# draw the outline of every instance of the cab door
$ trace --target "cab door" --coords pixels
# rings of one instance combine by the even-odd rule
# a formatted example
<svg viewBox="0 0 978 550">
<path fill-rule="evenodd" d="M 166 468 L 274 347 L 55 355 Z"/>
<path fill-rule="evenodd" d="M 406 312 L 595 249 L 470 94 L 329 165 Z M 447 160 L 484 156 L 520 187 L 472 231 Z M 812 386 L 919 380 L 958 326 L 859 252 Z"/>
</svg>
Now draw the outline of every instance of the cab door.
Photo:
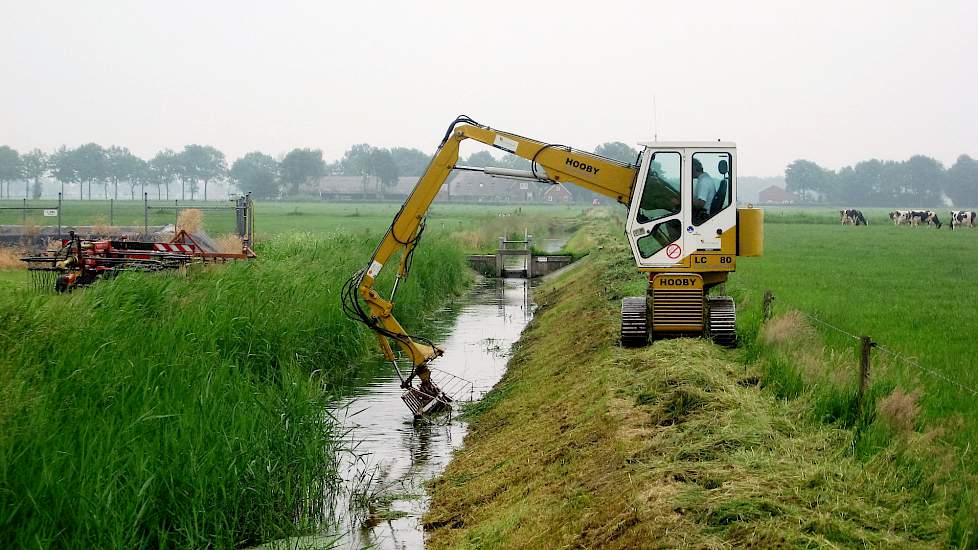
<svg viewBox="0 0 978 550">
<path fill-rule="evenodd" d="M 636 263 L 641 267 L 669 267 L 680 263 L 687 254 L 684 229 L 690 225 L 690 169 L 685 148 L 655 149 L 648 148 L 643 156 L 643 163 L 630 207 L 626 230 Z"/>
</svg>

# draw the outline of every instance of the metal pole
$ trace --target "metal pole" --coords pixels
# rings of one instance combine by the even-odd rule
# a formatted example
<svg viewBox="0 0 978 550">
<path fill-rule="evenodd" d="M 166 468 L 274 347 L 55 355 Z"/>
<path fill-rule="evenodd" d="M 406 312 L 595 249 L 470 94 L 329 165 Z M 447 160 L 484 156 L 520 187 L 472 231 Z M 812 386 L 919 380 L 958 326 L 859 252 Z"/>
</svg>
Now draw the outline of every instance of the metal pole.
<svg viewBox="0 0 978 550">
<path fill-rule="evenodd" d="M 148 237 L 148 193 L 144 192 L 144 232 L 143 237 L 144 239 Z"/>
<path fill-rule="evenodd" d="M 22 216 L 22 230 L 26 237 L 26 233 L 27 227 L 26 229 L 27 202 L 27 198 L 22 199 L 23 203 Z"/>
<path fill-rule="evenodd" d="M 62 237 L 62 192 L 58 192 L 58 235 L 59 241 Z"/>
<path fill-rule="evenodd" d="M 110 198 L 110 214 L 109 223 L 110 227 L 114 227 L 114 198 Z"/>
<path fill-rule="evenodd" d="M 174 207 L 175 205 L 174 211 L 175 215 L 174 228 L 174 234 L 176 234 L 177 230 L 178 218 L 179 214 L 178 199 L 174 199 Z"/>
</svg>

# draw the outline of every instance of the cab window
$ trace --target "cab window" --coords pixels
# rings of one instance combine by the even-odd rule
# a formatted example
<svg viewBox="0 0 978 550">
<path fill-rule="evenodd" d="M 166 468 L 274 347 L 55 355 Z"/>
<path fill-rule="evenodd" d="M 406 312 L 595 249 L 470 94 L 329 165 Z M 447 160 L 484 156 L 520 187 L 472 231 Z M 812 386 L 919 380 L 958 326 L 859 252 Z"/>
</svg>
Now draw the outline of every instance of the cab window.
<svg viewBox="0 0 978 550">
<path fill-rule="evenodd" d="M 636 222 L 643 224 L 661 218 L 679 213 L 681 209 L 680 195 L 681 183 L 681 155 L 677 152 L 657 152 L 652 154 L 650 164 L 643 188 L 639 205 L 636 216 Z"/>
<path fill-rule="evenodd" d="M 692 155 L 692 174 L 693 178 L 692 199 L 692 221 L 694 225 L 700 225 L 731 205 L 731 155 L 727 153 L 699 152 Z"/>
</svg>

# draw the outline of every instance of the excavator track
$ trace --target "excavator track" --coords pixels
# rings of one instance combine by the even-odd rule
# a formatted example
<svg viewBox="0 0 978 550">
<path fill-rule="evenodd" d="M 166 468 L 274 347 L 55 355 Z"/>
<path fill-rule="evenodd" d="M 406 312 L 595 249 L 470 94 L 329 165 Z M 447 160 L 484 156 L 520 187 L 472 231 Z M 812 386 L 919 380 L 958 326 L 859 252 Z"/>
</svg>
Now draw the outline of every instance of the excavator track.
<svg viewBox="0 0 978 550">
<path fill-rule="evenodd" d="M 648 318 L 648 310 L 645 296 L 640 297 L 627 297 L 622 300 L 621 313 L 621 343 L 623 347 L 640 347 L 645 346 L 649 343 Z"/>
<path fill-rule="evenodd" d="M 736 307 L 733 298 L 728 296 L 715 296 L 707 298 L 708 316 L 706 335 L 717 344 L 727 347 L 736 347 Z"/>
</svg>

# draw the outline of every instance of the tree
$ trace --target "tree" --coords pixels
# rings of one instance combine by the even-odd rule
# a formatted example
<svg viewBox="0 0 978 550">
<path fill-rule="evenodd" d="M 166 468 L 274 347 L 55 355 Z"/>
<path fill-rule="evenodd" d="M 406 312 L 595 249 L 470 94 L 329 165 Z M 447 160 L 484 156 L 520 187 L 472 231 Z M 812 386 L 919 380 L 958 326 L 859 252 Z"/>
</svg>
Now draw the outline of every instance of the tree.
<svg viewBox="0 0 978 550">
<path fill-rule="evenodd" d="M 207 191 L 209 182 L 223 177 L 227 172 L 226 160 L 223 153 L 213 147 L 192 144 L 186 146 L 182 152 L 176 156 L 176 174 L 181 179 L 182 185 L 181 199 L 185 199 L 188 184 L 191 192 L 191 201 L 195 199 L 195 194 L 199 187 L 199 182 L 204 181 L 204 200 L 207 200 Z"/>
<path fill-rule="evenodd" d="M 64 146 L 62 146 L 50 156 L 49 163 L 52 176 L 61 183 L 60 193 L 63 198 L 65 195 L 65 184 L 81 183 L 73 150 L 69 150 Z"/>
<path fill-rule="evenodd" d="M 978 204 L 978 160 L 973 159 L 969 156 L 964 154 L 959 156 L 955 163 L 946 171 L 944 188 L 945 192 L 956 207 L 974 206 Z"/>
<path fill-rule="evenodd" d="M 498 162 L 500 167 L 519 170 L 530 170 L 531 164 L 529 160 L 513 154 L 505 154 Z"/>
<path fill-rule="evenodd" d="M 389 150 L 385 149 L 375 148 L 371 152 L 368 158 L 369 162 L 369 174 L 377 178 L 383 188 L 388 189 L 396 185 L 399 175 L 397 166 Z"/>
<path fill-rule="evenodd" d="M 35 149 L 30 152 L 22 156 L 23 175 L 29 181 L 33 181 L 33 188 L 31 194 L 32 198 L 37 199 L 41 197 L 42 188 L 40 179 L 46 174 L 49 168 L 49 162 L 48 157 L 44 152 L 39 149 Z M 25 197 L 28 191 L 25 188 Z"/>
<path fill-rule="evenodd" d="M 395 147 L 389 150 L 397 169 L 398 174 L 402 176 L 417 177 L 421 177 L 424 173 L 431 160 L 430 156 L 417 149 L 400 147 Z"/>
<path fill-rule="evenodd" d="M 277 178 L 279 170 L 279 164 L 273 157 L 260 152 L 256 151 L 247 154 L 233 163 L 230 172 L 231 177 L 241 191 L 245 193 L 251 193 L 254 198 L 276 198 L 279 193 Z"/>
<path fill-rule="evenodd" d="M 135 200 L 135 188 L 137 184 L 141 187 L 141 198 L 145 193 L 145 188 L 147 184 L 152 184 L 152 174 L 148 162 L 138 157 L 134 156 L 129 170 L 129 174 L 128 182 L 130 186 L 130 196 L 131 200 Z"/>
<path fill-rule="evenodd" d="M 125 181 L 130 184 L 131 198 L 134 198 L 134 191 L 135 185 L 134 180 L 138 177 L 141 166 L 145 162 L 132 154 L 127 148 L 121 147 L 113 146 L 106 150 L 106 156 L 108 179 L 111 180 L 114 186 L 113 198 L 118 199 L 118 186 L 120 181 Z"/>
<path fill-rule="evenodd" d="M 623 142 L 616 141 L 614 142 L 606 142 L 596 147 L 594 153 L 601 156 L 627 163 L 634 163 L 638 156 L 638 151 Z"/>
<path fill-rule="evenodd" d="M 296 148 L 288 153 L 281 162 L 279 170 L 285 193 L 289 195 L 293 195 L 298 192 L 301 185 L 310 184 L 324 175 L 326 169 L 321 149 L 302 149 Z"/>
<path fill-rule="evenodd" d="M 166 199 L 169 200 L 169 191 L 170 185 L 178 173 L 179 168 L 178 154 L 169 149 L 164 149 L 156 154 L 148 163 L 148 171 L 149 179 L 157 188 L 158 199 L 161 199 L 161 187 L 165 186 L 166 192 Z"/>
<path fill-rule="evenodd" d="M 933 158 L 921 155 L 913 155 L 905 164 L 907 193 L 912 196 L 917 203 L 927 206 L 937 206 L 941 204 L 941 198 L 943 183 L 944 169 L 942 164 Z"/>
<path fill-rule="evenodd" d="M 6 197 L 10 199 L 10 182 L 20 179 L 23 174 L 23 169 L 20 157 L 17 151 L 5 145 L 0 147 L 0 199 L 4 196 L 3 189 L 3 185 L 6 184 Z"/>
<path fill-rule="evenodd" d="M 810 161 L 800 159 L 789 164 L 785 171 L 785 181 L 787 190 L 797 194 L 801 200 L 815 200 L 829 191 L 831 184 L 832 173 Z"/>
<path fill-rule="evenodd" d="M 473 153 L 466 159 L 465 164 L 466 166 L 479 167 L 499 167 L 499 162 L 489 151 L 478 151 Z"/>
<path fill-rule="evenodd" d="M 84 198 L 84 183 L 88 182 L 88 197 L 91 201 L 91 188 L 93 182 L 103 182 L 107 180 L 107 162 L 105 151 L 100 145 L 93 143 L 88 143 L 77 148 L 71 153 L 75 167 L 79 180 L 83 185 L 81 190 L 82 198 Z M 104 195 L 107 199 L 107 188 Z"/>
</svg>

